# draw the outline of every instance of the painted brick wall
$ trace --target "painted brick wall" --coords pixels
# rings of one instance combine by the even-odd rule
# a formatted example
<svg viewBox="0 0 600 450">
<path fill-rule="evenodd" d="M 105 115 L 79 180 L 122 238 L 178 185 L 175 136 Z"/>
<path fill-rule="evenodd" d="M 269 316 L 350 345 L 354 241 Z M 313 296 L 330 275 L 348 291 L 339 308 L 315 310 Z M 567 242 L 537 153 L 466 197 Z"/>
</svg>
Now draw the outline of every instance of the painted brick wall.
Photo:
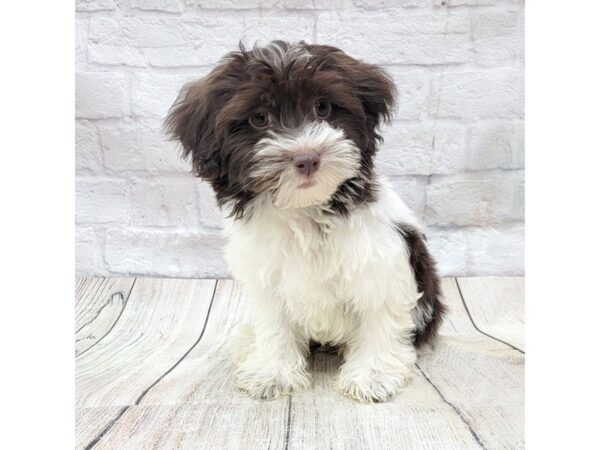
<svg viewBox="0 0 600 450">
<path fill-rule="evenodd" d="M 167 141 L 161 132 L 161 121 L 183 83 L 204 75 L 223 54 L 236 48 L 239 39 L 247 43 L 275 38 L 334 44 L 356 57 L 384 66 L 396 81 L 401 96 L 395 119 L 384 131 L 385 143 L 378 157 L 378 165 L 427 226 L 431 249 L 439 260 L 441 273 L 454 275 L 515 274 L 523 273 L 524 197 L 523 56 L 523 2 L 516 0 L 220 0 L 77 0 L 76 5 L 76 123 L 77 271 L 83 275 L 140 274 L 180 277 L 222 276 L 228 274 L 221 255 L 220 219 L 210 188 L 189 174 L 189 164 L 180 160 L 176 145 Z"/>
</svg>

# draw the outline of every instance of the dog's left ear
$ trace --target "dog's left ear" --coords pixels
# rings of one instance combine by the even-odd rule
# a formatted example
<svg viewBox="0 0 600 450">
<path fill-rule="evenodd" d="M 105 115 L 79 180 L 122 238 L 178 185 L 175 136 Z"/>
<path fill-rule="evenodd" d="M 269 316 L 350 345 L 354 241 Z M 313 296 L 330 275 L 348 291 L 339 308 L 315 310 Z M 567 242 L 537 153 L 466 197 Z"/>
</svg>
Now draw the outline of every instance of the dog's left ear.
<svg viewBox="0 0 600 450">
<path fill-rule="evenodd" d="M 374 65 L 360 61 L 348 55 L 338 48 L 330 46 L 314 45 L 308 47 L 310 52 L 321 57 L 325 66 L 332 70 L 339 71 L 341 76 L 353 83 L 356 94 L 362 104 L 367 121 L 368 131 L 374 139 L 380 139 L 376 129 L 382 123 L 390 120 L 395 105 L 397 93 L 393 80 L 384 70 Z"/>
<path fill-rule="evenodd" d="M 347 57 L 354 62 L 348 65 L 353 80 L 356 86 L 356 92 L 363 105 L 369 128 L 373 132 L 382 122 L 390 121 L 395 104 L 397 92 L 393 81 L 389 75 L 382 69 L 374 65 L 355 60 L 353 58 Z"/>
</svg>

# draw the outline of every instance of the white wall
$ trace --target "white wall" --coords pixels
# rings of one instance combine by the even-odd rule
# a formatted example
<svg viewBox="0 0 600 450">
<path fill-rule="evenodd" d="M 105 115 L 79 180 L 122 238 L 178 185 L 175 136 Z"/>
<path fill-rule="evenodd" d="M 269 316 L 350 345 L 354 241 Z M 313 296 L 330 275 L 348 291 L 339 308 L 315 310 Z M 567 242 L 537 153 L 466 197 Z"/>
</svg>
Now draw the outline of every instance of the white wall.
<svg viewBox="0 0 600 450">
<path fill-rule="evenodd" d="M 77 0 L 76 5 L 76 111 L 77 271 L 82 274 L 143 274 L 182 277 L 220 276 L 228 273 L 221 256 L 220 220 L 210 189 L 189 173 L 189 165 L 179 159 L 177 147 L 161 134 L 161 122 L 183 82 L 203 76 L 223 54 L 234 49 L 241 38 L 247 43 L 275 38 L 336 45 L 355 57 L 384 66 L 394 77 L 401 95 L 395 121 L 384 130 L 385 144 L 377 159 L 381 170 L 392 178 L 398 191 L 421 216 L 428 229 L 430 245 L 444 274 L 521 274 L 523 270 L 524 167 L 523 86 L 523 3 L 517 0 L 334 0 L 330 1 L 272 0 L 129 0 Z"/>
</svg>

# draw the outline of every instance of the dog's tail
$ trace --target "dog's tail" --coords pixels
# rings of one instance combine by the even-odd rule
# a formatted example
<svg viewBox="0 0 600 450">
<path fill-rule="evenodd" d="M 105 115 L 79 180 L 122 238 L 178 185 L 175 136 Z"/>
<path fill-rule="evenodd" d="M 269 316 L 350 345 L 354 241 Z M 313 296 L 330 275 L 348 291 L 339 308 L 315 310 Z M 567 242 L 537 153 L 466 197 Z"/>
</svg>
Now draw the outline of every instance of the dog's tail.
<svg viewBox="0 0 600 450">
<path fill-rule="evenodd" d="M 402 223 L 395 226 L 406 242 L 410 255 L 410 262 L 417 284 L 418 289 L 421 296 L 412 312 L 413 320 L 416 327 L 413 338 L 413 342 L 416 347 L 420 347 L 431 342 L 436 335 L 441 324 L 446 308 L 441 299 L 440 281 L 438 276 L 435 263 L 428 250 L 424 234 L 414 226 Z"/>
</svg>

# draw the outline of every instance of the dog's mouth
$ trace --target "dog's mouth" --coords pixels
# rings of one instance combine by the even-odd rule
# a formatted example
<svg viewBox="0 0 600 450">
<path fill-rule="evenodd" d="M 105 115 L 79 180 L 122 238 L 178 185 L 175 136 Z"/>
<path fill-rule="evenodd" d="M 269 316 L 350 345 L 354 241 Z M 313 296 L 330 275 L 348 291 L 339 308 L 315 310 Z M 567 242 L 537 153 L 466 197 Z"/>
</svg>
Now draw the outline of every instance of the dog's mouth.
<svg viewBox="0 0 600 450">
<path fill-rule="evenodd" d="M 317 181 L 313 178 L 307 178 L 307 179 L 303 181 L 298 185 L 298 189 L 300 189 L 305 190 L 303 189 L 308 189 L 317 185 Z"/>
</svg>

